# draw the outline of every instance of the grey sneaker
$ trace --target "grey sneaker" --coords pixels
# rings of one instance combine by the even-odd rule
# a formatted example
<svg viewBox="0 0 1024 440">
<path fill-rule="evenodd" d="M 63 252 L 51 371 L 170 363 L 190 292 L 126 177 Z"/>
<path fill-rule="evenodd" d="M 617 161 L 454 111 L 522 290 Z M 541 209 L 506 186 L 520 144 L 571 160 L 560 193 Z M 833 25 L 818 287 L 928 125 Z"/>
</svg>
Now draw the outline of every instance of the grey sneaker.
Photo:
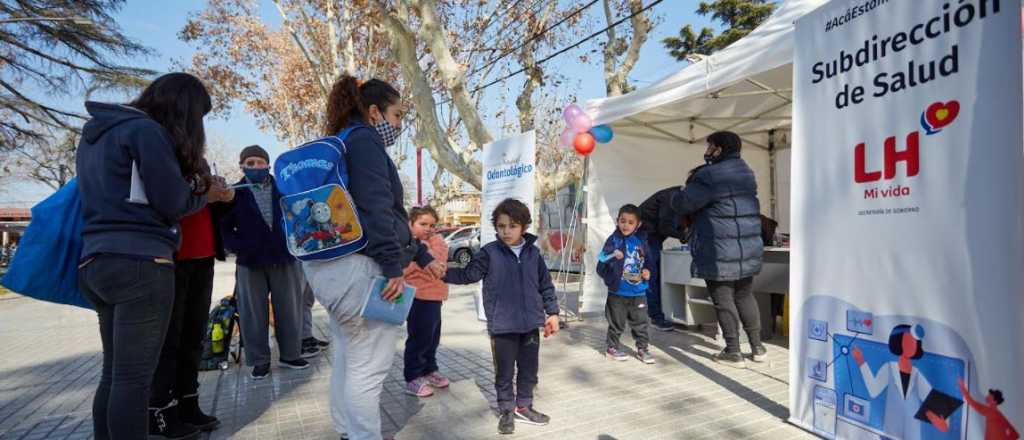
<svg viewBox="0 0 1024 440">
<path fill-rule="evenodd" d="M 517 407 L 515 411 L 515 417 L 520 421 L 529 425 L 544 426 L 548 424 L 550 420 L 550 417 L 535 410 L 531 407 Z"/>
<path fill-rule="evenodd" d="M 739 352 L 728 352 L 724 350 L 713 356 L 713 360 L 717 363 L 736 368 L 744 368 L 746 367 L 743 355 Z"/>
<path fill-rule="evenodd" d="M 768 355 L 766 348 L 762 345 L 759 345 L 752 348 L 752 353 L 751 357 L 753 361 L 759 363 L 767 361 Z"/>
<path fill-rule="evenodd" d="M 624 352 L 613 347 L 609 347 L 606 351 L 606 356 L 613 360 L 620 361 L 624 361 L 628 360 L 628 355 Z"/>
<path fill-rule="evenodd" d="M 644 348 L 642 349 L 638 349 L 636 355 L 637 359 L 646 364 L 650 365 L 656 363 L 655 359 L 648 349 Z"/>
</svg>

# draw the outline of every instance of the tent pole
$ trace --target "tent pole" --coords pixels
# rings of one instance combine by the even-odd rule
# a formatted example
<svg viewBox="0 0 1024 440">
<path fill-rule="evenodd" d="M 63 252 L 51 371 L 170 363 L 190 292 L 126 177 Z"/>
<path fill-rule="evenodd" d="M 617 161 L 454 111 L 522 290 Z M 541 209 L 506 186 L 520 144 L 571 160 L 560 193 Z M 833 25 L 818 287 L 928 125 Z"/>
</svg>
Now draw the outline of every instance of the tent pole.
<svg viewBox="0 0 1024 440">
<path fill-rule="evenodd" d="M 773 129 L 768 131 L 768 145 L 770 180 L 770 215 L 773 220 L 778 221 L 777 211 L 776 164 L 775 137 L 777 130 Z"/>
<path fill-rule="evenodd" d="M 584 170 L 582 175 L 580 189 L 583 202 L 584 200 L 581 218 L 582 234 L 582 239 L 584 247 L 584 255 L 581 259 L 579 285 L 577 301 L 577 306 L 580 311 L 576 318 L 583 322 L 583 298 L 587 273 L 587 260 L 585 256 L 588 240 L 589 218 L 588 220 L 589 210 L 589 187 L 588 183 L 589 173 L 589 155 L 584 157 Z"/>
</svg>

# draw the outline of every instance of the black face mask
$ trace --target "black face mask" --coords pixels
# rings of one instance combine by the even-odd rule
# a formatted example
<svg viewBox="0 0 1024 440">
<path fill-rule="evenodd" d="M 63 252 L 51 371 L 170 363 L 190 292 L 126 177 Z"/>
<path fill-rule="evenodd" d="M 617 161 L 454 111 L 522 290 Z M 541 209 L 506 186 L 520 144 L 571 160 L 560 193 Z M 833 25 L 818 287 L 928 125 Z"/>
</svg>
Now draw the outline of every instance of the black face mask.
<svg viewBox="0 0 1024 440">
<path fill-rule="evenodd" d="M 705 163 L 709 165 L 713 163 L 714 159 L 714 156 L 711 154 L 706 154 L 703 156 L 704 158 Z"/>
</svg>

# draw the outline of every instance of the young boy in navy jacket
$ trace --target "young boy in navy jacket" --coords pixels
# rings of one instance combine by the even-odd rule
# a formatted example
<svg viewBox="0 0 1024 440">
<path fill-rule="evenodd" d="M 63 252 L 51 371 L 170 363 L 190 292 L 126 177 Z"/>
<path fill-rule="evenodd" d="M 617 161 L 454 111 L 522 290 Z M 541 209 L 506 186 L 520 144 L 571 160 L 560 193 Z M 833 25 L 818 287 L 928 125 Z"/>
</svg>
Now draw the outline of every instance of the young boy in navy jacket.
<svg viewBox="0 0 1024 440">
<path fill-rule="evenodd" d="M 524 232 L 531 222 L 529 208 L 518 200 L 506 199 L 495 208 L 491 220 L 497 232 L 497 240 L 482 247 L 464 269 L 449 268 L 443 281 L 452 284 L 471 284 L 483 280 L 483 303 L 495 367 L 495 384 L 500 415 L 498 429 L 500 434 L 513 434 L 515 418 L 526 424 L 546 425 L 551 418 L 533 409 L 533 390 L 537 383 L 540 338 L 538 328 L 543 327 L 545 338 L 557 333 L 559 309 L 551 277 L 539 249 L 534 244 L 538 237 Z"/>
<path fill-rule="evenodd" d="M 643 232 L 639 231 L 641 212 L 637 206 L 628 203 L 620 208 L 617 219 L 617 229 L 606 241 L 600 255 L 596 270 L 602 277 L 609 291 L 606 303 L 606 317 L 609 325 L 607 339 L 607 357 L 619 361 L 624 361 L 629 358 L 622 350 L 620 339 L 628 323 L 636 344 L 636 358 L 647 364 L 654 364 L 654 359 L 649 351 L 648 316 L 646 309 L 646 294 L 651 276 L 651 261 L 647 240 Z"/>
</svg>

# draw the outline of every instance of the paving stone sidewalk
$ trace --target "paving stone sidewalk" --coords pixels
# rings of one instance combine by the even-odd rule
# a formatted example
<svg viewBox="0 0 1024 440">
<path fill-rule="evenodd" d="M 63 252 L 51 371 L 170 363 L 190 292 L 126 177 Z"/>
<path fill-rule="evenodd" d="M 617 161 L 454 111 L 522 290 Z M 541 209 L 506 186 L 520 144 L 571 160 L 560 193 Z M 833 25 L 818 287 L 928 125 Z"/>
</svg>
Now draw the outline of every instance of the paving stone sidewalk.
<svg viewBox="0 0 1024 440">
<path fill-rule="evenodd" d="M 709 357 L 721 348 L 713 339 L 696 333 L 654 333 L 652 344 L 658 363 L 650 367 L 635 360 L 616 362 L 603 357 L 606 323 L 599 317 L 569 324 L 569 328 L 542 343 L 540 377 L 535 407 L 553 417 L 550 425 L 543 427 L 518 425 L 516 435 L 501 438 L 594 439 L 602 440 L 653 439 L 784 439 L 816 438 L 784 422 L 788 414 L 788 352 L 783 345 L 769 344 L 770 361 L 741 370 L 715 365 Z M 100 345 L 95 315 L 88 311 L 43 303 L 13 295 L 0 296 L 0 439 L 91 439 L 91 401 L 101 367 Z M 423 400 L 403 394 L 401 345 L 396 346 L 396 358 L 382 395 L 383 430 L 401 440 L 497 439 L 494 410 L 493 369 L 484 325 L 475 319 L 472 288 L 454 288 L 443 310 L 443 337 L 438 357 L 441 371 L 452 379 L 452 387 Z M 201 375 L 201 405 L 223 421 L 221 428 L 204 438 L 273 439 L 338 439 L 330 424 L 328 395 L 331 357 L 327 354 L 312 359 L 312 368 L 301 371 L 274 368 L 270 379 L 256 382 L 248 378 L 249 368 L 234 366 L 226 372 L 206 372 Z M 231 292 L 230 265 L 218 265 L 217 293 Z M 327 335 L 326 314 L 318 305 L 314 312 L 317 336 Z"/>
</svg>

